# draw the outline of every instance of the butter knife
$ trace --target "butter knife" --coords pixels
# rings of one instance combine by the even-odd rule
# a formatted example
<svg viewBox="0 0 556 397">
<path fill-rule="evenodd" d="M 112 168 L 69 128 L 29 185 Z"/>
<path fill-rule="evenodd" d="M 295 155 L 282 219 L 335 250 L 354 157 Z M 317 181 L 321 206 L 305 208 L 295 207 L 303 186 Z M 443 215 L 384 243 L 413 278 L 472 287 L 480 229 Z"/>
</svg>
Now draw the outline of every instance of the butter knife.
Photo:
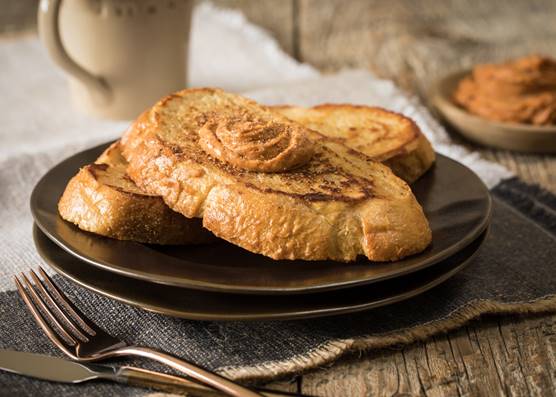
<svg viewBox="0 0 556 397">
<path fill-rule="evenodd" d="M 117 366 L 94 364 L 86 364 L 74 362 L 66 359 L 50 356 L 32 353 L 7 350 L 0 350 L 0 369 L 10 372 L 49 381 L 67 383 L 80 383 L 96 379 L 112 381 L 136 386 L 152 388 L 163 391 L 201 397 L 210 397 L 223 396 L 220 392 L 192 381 L 180 377 L 130 366 Z M 291 396 L 304 396 L 300 394 L 262 389 L 256 390 L 267 397 Z"/>
</svg>

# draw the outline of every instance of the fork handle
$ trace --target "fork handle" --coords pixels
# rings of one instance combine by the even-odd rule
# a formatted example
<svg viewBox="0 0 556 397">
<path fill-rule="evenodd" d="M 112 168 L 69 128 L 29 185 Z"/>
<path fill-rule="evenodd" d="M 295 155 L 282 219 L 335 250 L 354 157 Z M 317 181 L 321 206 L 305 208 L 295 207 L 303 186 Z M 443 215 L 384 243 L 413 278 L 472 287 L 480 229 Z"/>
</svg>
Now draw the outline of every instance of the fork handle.
<svg viewBox="0 0 556 397">
<path fill-rule="evenodd" d="M 221 376 L 188 362 L 150 348 L 131 346 L 125 346 L 112 353 L 116 356 L 136 356 L 155 360 L 183 373 L 190 377 L 214 388 L 236 397 L 262 397 L 262 395 L 229 380 Z"/>
<path fill-rule="evenodd" d="M 204 397 L 222 397 L 224 393 L 207 386 L 179 376 L 170 375 L 158 372 L 130 366 L 123 366 L 118 368 L 114 379 L 111 374 L 108 379 L 133 385 L 143 387 L 148 387 L 176 394 L 180 394 L 187 393 L 187 396 Z M 255 389 L 265 397 L 311 397 L 311 396 L 298 393 L 267 389 Z"/>
<path fill-rule="evenodd" d="M 222 397 L 224 393 L 215 389 L 187 379 L 184 377 L 180 377 L 134 367 L 125 367 L 119 367 L 115 376 L 109 374 L 109 379 L 135 386 L 152 388 L 158 390 L 164 391 L 168 393 L 183 394 L 199 397 Z"/>
</svg>

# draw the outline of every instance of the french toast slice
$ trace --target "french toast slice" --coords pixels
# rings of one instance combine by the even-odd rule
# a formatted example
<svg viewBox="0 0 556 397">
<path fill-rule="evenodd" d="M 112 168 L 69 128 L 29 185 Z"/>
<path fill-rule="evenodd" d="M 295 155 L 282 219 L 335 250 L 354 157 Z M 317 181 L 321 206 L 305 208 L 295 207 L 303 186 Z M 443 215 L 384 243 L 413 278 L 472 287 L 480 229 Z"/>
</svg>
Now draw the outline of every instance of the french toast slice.
<svg viewBox="0 0 556 397">
<path fill-rule="evenodd" d="M 167 207 L 160 197 L 143 192 L 126 175 L 127 163 L 121 154 L 119 142 L 116 142 L 104 151 L 95 163 L 85 166 L 69 182 L 58 204 L 58 209 L 62 218 L 77 225 L 81 229 L 116 239 L 158 244 L 191 244 L 207 242 L 215 237 L 202 227 L 200 219 L 189 219 Z"/>
<path fill-rule="evenodd" d="M 280 113 L 288 118 L 338 141 L 349 147 L 362 153 L 390 167 L 397 176 L 410 183 L 415 181 L 431 167 L 435 159 L 435 154 L 431 144 L 412 120 L 400 114 L 376 107 L 345 104 L 324 104 L 309 108 L 285 105 L 281 106 L 271 106 L 272 110 Z"/>
<path fill-rule="evenodd" d="M 394 175 L 388 167 L 341 143 L 309 129 L 248 99 L 216 89 L 205 88 L 184 90 L 164 98 L 140 117 L 122 137 L 122 152 L 128 163 L 127 173 L 142 190 L 162 197 L 168 206 L 190 218 L 203 218 L 203 225 L 217 236 L 246 249 L 276 259 L 290 259 L 351 261 L 362 255 L 373 261 L 392 261 L 424 250 L 431 242 L 431 232 L 422 210 L 406 183 Z"/>
</svg>

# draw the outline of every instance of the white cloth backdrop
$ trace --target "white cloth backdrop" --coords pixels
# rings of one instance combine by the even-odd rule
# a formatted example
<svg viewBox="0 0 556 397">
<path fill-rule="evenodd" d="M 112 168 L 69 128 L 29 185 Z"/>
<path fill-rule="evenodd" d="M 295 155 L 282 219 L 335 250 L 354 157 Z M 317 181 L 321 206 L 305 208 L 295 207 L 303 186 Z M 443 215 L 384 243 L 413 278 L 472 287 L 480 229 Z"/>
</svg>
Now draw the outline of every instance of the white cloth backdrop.
<svg viewBox="0 0 556 397">
<path fill-rule="evenodd" d="M 29 195 L 35 183 L 48 168 L 78 150 L 119 136 L 129 123 L 94 119 L 73 110 L 65 77 L 49 59 L 35 36 L 0 40 L 0 236 L 0 290 L 14 289 L 12 275 L 42 262 L 34 250 L 31 234 L 32 220 L 28 207 Z M 322 76 L 311 66 L 298 63 L 283 52 L 269 34 L 250 23 L 238 12 L 218 9 L 204 2 L 194 11 L 190 52 L 190 86 L 214 86 L 242 93 L 264 103 L 273 104 L 285 103 L 308 105 L 326 102 L 347 102 L 380 106 L 400 112 L 413 118 L 433 143 L 436 150 L 469 165 L 491 187 L 510 174 L 507 170 L 453 144 L 444 130 L 416 100 L 403 94 L 390 81 L 380 80 L 363 70 L 346 70 L 334 75 Z"/>
</svg>

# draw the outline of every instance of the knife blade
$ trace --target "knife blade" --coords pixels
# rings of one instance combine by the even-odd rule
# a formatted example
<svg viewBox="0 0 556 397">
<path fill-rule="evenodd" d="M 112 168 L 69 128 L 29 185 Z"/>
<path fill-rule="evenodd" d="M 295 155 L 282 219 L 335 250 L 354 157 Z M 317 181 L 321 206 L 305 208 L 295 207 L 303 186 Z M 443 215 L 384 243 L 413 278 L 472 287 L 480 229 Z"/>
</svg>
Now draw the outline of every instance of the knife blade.
<svg viewBox="0 0 556 397">
<path fill-rule="evenodd" d="M 0 369 L 13 373 L 50 381 L 66 383 L 80 383 L 96 379 L 113 381 L 137 386 L 153 388 L 164 391 L 202 397 L 208 397 L 223 396 L 221 392 L 181 377 L 129 366 L 116 366 L 74 362 L 66 359 L 45 355 L 33 353 L 8 350 L 0 350 Z M 256 389 L 262 394 L 269 397 L 280 396 L 304 396 L 300 394 L 263 389 Z"/>
</svg>

